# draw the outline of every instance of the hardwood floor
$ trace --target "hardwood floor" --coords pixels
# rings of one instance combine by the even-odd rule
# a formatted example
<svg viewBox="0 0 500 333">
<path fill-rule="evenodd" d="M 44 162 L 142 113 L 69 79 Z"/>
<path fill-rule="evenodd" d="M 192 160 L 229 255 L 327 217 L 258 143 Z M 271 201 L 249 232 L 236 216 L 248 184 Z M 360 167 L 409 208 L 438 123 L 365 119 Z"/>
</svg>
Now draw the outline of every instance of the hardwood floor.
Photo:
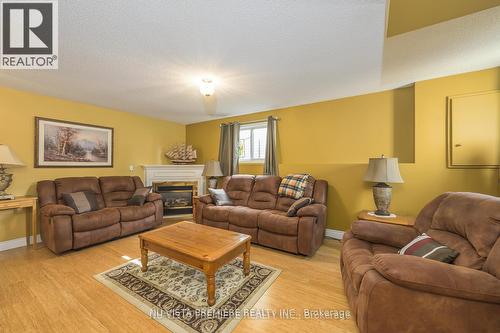
<svg viewBox="0 0 500 333">
<path fill-rule="evenodd" d="M 93 278 L 97 274 L 134 258 L 140 257 L 139 241 L 137 235 L 128 237 L 77 251 L 72 251 L 59 256 L 44 247 L 35 250 L 23 248 L 0 252 L 0 332 L 168 332 L 168 330 Z M 324 244 L 312 258 L 298 256 L 259 246 L 252 246 L 251 260 L 282 269 L 279 277 L 255 305 L 253 309 L 270 309 L 278 312 L 282 309 L 294 309 L 299 316 L 306 309 L 339 310 L 350 311 L 344 294 L 339 266 L 340 242 L 332 239 L 326 239 Z M 357 332 L 356 326 L 353 318 L 341 320 L 335 319 L 251 319 L 245 318 L 239 324 L 233 332 Z"/>
</svg>

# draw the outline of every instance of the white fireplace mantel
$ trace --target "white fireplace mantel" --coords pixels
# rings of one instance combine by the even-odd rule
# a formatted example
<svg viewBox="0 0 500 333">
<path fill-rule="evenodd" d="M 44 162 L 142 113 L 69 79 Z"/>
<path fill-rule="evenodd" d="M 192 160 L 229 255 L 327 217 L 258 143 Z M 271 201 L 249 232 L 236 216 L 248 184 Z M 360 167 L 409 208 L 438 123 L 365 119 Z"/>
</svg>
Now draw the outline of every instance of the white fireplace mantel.
<svg viewBox="0 0 500 333">
<path fill-rule="evenodd" d="M 204 164 L 180 165 L 143 165 L 144 171 L 145 186 L 152 186 L 154 182 L 172 181 L 176 181 L 197 182 L 198 191 L 198 195 L 202 195 L 205 194 L 205 178 L 202 174 L 204 168 Z"/>
</svg>

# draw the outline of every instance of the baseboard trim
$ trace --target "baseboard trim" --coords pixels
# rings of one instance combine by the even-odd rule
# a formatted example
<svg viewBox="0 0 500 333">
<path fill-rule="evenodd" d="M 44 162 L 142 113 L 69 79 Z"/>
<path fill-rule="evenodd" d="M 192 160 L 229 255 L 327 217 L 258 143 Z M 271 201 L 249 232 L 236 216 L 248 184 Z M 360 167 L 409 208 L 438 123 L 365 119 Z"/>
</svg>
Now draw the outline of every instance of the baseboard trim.
<svg viewBox="0 0 500 333">
<path fill-rule="evenodd" d="M 26 246 L 26 240 L 25 236 L 20 238 L 14 239 L 1 242 L 0 243 L 0 252 L 12 249 Z M 337 230 L 333 229 L 326 229 L 325 232 L 325 237 L 333 238 L 334 239 L 341 240 L 343 236 L 344 232 L 344 231 Z M 37 242 L 41 242 L 41 238 L 40 235 L 37 235 Z M 30 239 L 32 243 L 32 235 Z"/>
<path fill-rule="evenodd" d="M 328 229 L 328 227 L 325 231 L 325 236 L 331 238 L 339 240 L 343 239 L 344 231 L 337 230 L 333 229 Z"/>
<path fill-rule="evenodd" d="M 22 237 L 20 238 L 14 239 L 0 242 L 0 252 L 12 249 L 26 246 L 26 237 Z M 37 235 L 37 242 L 40 243 L 41 239 L 40 235 Z M 33 238 L 34 237 L 30 236 L 30 240 L 32 244 Z"/>
</svg>

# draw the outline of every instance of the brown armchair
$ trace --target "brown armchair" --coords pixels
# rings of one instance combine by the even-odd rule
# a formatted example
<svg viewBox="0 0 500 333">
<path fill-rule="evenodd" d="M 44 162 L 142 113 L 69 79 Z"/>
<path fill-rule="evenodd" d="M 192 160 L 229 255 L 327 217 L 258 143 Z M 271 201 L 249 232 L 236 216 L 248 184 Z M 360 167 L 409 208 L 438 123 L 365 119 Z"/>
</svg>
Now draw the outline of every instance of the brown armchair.
<svg viewBox="0 0 500 333">
<path fill-rule="evenodd" d="M 500 221 L 500 198 L 476 193 L 445 193 L 429 203 L 418 216 L 414 227 L 401 226 L 367 221 L 355 221 L 350 230 L 345 233 L 342 243 L 341 268 L 345 291 L 359 328 L 361 332 L 497 332 L 500 327 Z M 398 250 L 423 231 L 437 241 L 459 252 L 453 264 L 447 264 L 423 258 L 397 254 Z"/>
</svg>

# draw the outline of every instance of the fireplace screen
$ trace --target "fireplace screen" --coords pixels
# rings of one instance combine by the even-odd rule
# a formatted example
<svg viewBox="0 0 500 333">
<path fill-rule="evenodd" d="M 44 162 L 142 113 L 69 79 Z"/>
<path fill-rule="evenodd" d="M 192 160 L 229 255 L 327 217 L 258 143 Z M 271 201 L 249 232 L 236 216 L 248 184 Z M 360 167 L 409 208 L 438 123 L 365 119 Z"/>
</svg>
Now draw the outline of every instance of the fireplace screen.
<svg viewBox="0 0 500 333">
<path fill-rule="evenodd" d="M 164 203 L 164 216 L 180 215 L 193 213 L 193 196 L 196 192 L 195 191 L 196 186 L 193 184 L 174 182 L 164 182 L 160 183 L 155 183 L 153 190 L 162 195 Z"/>
</svg>

